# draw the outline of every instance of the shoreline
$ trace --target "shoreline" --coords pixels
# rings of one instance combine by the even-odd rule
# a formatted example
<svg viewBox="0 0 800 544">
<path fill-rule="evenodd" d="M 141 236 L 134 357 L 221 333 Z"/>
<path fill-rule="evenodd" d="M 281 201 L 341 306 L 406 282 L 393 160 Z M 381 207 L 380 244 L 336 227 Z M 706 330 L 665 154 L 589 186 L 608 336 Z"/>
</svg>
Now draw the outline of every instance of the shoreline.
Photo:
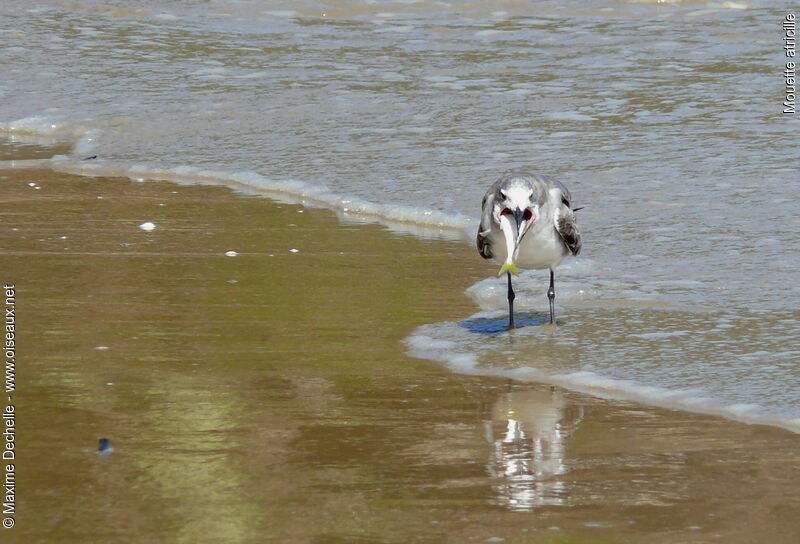
<svg viewBox="0 0 800 544">
<path fill-rule="evenodd" d="M 452 219 L 452 223 L 444 224 L 442 214 L 433 214 L 421 224 L 419 211 L 403 219 L 397 219 L 404 213 L 402 207 L 393 210 L 392 215 L 395 219 L 382 215 L 376 210 L 383 207 L 357 198 L 353 199 L 329 192 L 325 187 L 315 188 L 303 182 L 269 179 L 252 172 L 231 172 L 213 171 L 183 167 L 156 169 L 138 166 L 110 166 L 99 163 L 61 159 L 37 159 L 0 161 L 0 170 L 3 164 L 36 167 L 63 174 L 87 177 L 109 177 L 141 182 L 164 182 L 185 186 L 224 187 L 241 196 L 264 198 L 286 205 L 298 205 L 328 213 L 333 213 L 345 225 L 380 225 L 394 235 L 411 235 L 427 240 L 461 241 L 471 249 L 471 233 L 466 228 L 469 218 Z M 725 402 L 709 395 L 696 396 L 694 391 L 651 388 L 640 383 L 602 376 L 545 375 L 534 371 L 527 377 L 497 373 L 498 377 L 508 377 L 534 383 L 545 383 L 606 399 L 628 401 L 654 407 L 715 416 L 746 424 L 774 426 L 800 435 L 800 419 L 781 418 L 769 413 L 765 406 Z M 661 301 L 592 300 L 588 301 L 572 300 L 570 306 L 589 308 L 616 306 L 621 308 L 661 306 L 671 310 L 697 310 L 693 307 Z M 477 281 L 491 274 L 491 268 L 471 258 L 461 260 L 459 265 L 470 274 L 472 280 Z M 449 363 L 436 356 L 427 357 L 420 357 L 450 367 Z M 472 308 L 473 312 L 465 314 L 469 319 L 477 308 Z"/>
<path fill-rule="evenodd" d="M 692 542 L 746 542 L 765 534 L 779 535 L 770 542 L 792 542 L 800 533 L 794 514 L 800 506 L 799 436 L 783 429 L 738 423 L 723 418 L 597 398 L 546 385 L 455 374 L 435 362 L 408 357 L 402 342 L 418 325 L 465 318 L 476 311 L 463 289 L 486 275 L 486 267 L 464 243 L 393 234 L 375 224 L 344 224 L 331 212 L 236 195 L 228 188 L 75 176 L 46 170 L 2 170 L 1 224 L 7 235 L 1 252 L 9 279 L 16 279 L 20 312 L 29 324 L 18 333 L 29 363 L 19 369 L 20 410 L 53 445 L 43 451 L 20 435 L 19 520 L 18 533 L 75 543 L 118 518 L 117 540 L 157 538 L 180 529 L 183 537 L 310 541 L 321 538 L 479 542 L 501 537 L 507 542 L 605 541 Z M 110 434 L 116 451 L 104 466 L 90 452 L 98 437 Z M 62 511 L 72 527 L 49 525 L 33 512 Z M 61 451 L 75 473 L 68 476 L 52 466 L 52 451 Z M 229 481 L 215 499 L 191 489 L 211 487 Z M 218 527 L 208 521 L 215 511 L 227 512 L 230 521 Z M 134 513 L 144 502 L 152 526 L 139 523 Z M 320 522 L 310 527 L 298 512 L 319 512 Z M 69 496 L 87 497 L 82 507 L 66 504 Z M 151 233 L 137 227 L 147 220 L 157 225 Z"/>
<path fill-rule="evenodd" d="M 350 199 L 330 193 L 324 187 L 315 189 L 303 182 L 270 180 L 252 172 L 241 173 L 203 170 L 184 167 L 159 169 L 139 167 L 115 167 L 97 163 L 45 158 L 27 158 L 20 160 L 0 160 L 0 169 L 40 169 L 62 174 L 98 178 L 114 178 L 146 183 L 165 182 L 182 186 L 205 186 L 226 188 L 241 196 L 264 198 L 285 205 L 297 205 L 333 214 L 345 225 L 378 225 L 388 230 L 392 235 L 411 235 L 427 240 L 461 241 L 471 248 L 471 235 L 464 223 L 469 221 L 468 217 L 456 221 L 461 227 L 436 222 L 438 216 L 430 216 L 431 224 L 417 223 L 415 219 L 395 220 L 381 215 L 372 208 L 376 205 L 356 198 L 356 209 L 347 208 Z M 653 407 L 715 416 L 750 425 L 764 425 L 784 429 L 800 435 L 800 419 L 787 419 L 763 413 L 766 407 L 725 403 L 712 396 L 695 397 L 695 392 L 688 390 L 654 389 L 639 383 L 600 375 L 594 376 L 546 375 L 531 371 L 531 378 L 501 372 L 494 375 L 535 383 L 545 383 L 600 398 L 633 402 Z M 590 308 L 615 306 L 621 308 L 662 306 L 668 310 L 697 310 L 695 307 L 658 300 L 593 300 L 587 301 L 571 300 L 568 306 Z M 474 281 L 485 279 L 491 268 L 467 258 L 460 263 Z M 437 362 L 451 368 L 451 364 L 434 354 L 430 356 L 420 355 L 421 359 Z M 472 307 L 473 312 L 459 318 L 468 320 L 478 308 Z M 42 153 L 48 148 L 42 147 L 38 152 Z"/>
</svg>

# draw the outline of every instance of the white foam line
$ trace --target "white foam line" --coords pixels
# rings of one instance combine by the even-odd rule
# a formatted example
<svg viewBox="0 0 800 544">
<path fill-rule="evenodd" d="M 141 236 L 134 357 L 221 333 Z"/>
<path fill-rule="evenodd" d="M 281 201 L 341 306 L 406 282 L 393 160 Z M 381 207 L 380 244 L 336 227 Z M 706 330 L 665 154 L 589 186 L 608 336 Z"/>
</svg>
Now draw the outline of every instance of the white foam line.
<svg viewBox="0 0 800 544">
<path fill-rule="evenodd" d="M 696 389 L 671 390 L 659 387 L 642 385 L 629 380 L 624 380 L 607 377 L 588 371 L 582 371 L 563 374 L 550 374 L 534 367 L 502 368 L 479 364 L 477 353 L 460 352 L 456 342 L 437 339 L 424 332 L 431 325 L 423 325 L 405 340 L 409 356 L 438 362 L 459 374 L 490 376 L 555 385 L 570 390 L 606 399 L 628 401 L 656 407 L 717 416 L 748 424 L 757 424 L 778 427 L 800 434 L 800 419 L 780 418 L 763 414 L 763 407 L 755 404 L 724 404 Z"/>
<path fill-rule="evenodd" d="M 7 122 L 0 122 L 0 132 L 6 133 L 12 140 L 47 145 L 62 142 L 73 142 L 73 153 L 82 154 L 88 153 L 96 146 L 100 131 L 95 129 L 88 128 L 79 123 L 63 122 L 38 116 L 34 116 Z"/>
<path fill-rule="evenodd" d="M 254 172 L 230 172 L 199 169 L 188 165 L 168 168 L 158 168 L 133 164 L 116 164 L 100 161 L 86 162 L 72 156 L 57 156 L 49 160 L 25 164 L 21 161 L 5 161 L 4 166 L 14 168 L 37 166 L 48 167 L 55 171 L 86 176 L 128 177 L 135 180 L 161 180 L 181 184 L 224 185 L 245 193 L 269 197 L 277 201 L 333 210 L 342 221 L 376 222 L 394 231 L 413 234 L 425 238 L 441 238 L 455 240 L 469 240 L 472 223 L 469 217 L 396 205 L 378 204 L 353 196 L 337 194 L 322 184 L 314 184 L 290 179 L 275 180 Z M 57 122 L 43 117 L 31 117 L 0 124 L 0 130 L 13 138 L 39 143 L 73 141 L 73 154 L 82 157 L 89 154 L 97 148 L 100 130 L 83 127 L 80 123 Z"/>
<path fill-rule="evenodd" d="M 19 169 L 42 168 L 48 168 L 49 166 L 50 159 L 26 159 L 24 160 L 0 160 L 0 168 L 5 169 Z"/>
<path fill-rule="evenodd" d="M 152 168 L 140 165 L 126 166 L 112 165 L 99 162 L 89 163 L 63 157 L 51 159 L 49 166 L 55 171 L 86 176 L 127 177 L 138 180 L 161 180 L 181 184 L 223 185 L 250 194 L 265 196 L 277 201 L 333 210 L 342 220 L 380 223 L 395 231 L 405 232 L 428 238 L 464 239 L 469 236 L 466 232 L 472 222 L 464 216 L 455 216 L 432 210 L 424 210 L 395 205 L 376 204 L 357 197 L 344 196 L 333 192 L 324 185 L 316 185 L 291 179 L 275 180 L 253 172 L 230 172 L 207 170 L 186 166 L 170 168 Z"/>
</svg>

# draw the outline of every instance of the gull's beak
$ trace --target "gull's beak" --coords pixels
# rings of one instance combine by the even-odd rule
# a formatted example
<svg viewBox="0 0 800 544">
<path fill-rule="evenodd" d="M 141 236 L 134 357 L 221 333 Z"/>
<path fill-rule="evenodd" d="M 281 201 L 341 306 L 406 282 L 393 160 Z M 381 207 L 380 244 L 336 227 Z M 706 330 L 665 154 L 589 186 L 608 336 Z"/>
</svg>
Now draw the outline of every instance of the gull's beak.
<svg viewBox="0 0 800 544">
<path fill-rule="evenodd" d="M 518 246 L 526 230 L 527 222 L 524 217 L 524 211 L 518 208 L 513 212 L 516 227 L 515 251 Z"/>
<path fill-rule="evenodd" d="M 527 231 L 536 221 L 538 213 L 538 207 L 529 208 L 529 207 L 522 209 L 519 208 L 513 212 L 514 218 L 516 225 L 516 232 L 515 247 L 518 247 Z"/>
</svg>

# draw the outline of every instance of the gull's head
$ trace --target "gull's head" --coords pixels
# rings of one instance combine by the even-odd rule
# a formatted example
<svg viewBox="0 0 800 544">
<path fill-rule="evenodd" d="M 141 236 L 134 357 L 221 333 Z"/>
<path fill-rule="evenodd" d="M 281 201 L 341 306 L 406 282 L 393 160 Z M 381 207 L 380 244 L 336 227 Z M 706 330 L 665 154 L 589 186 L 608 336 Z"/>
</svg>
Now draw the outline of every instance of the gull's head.
<svg viewBox="0 0 800 544">
<path fill-rule="evenodd" d="M 500 227 L 506 239 L 507 246 L 514 251 L 508 251 L 508 259 L 514 259 L 519 244 L 528 230 L 539 219 L 540 203 L 540 196 L 538 186 L 521 177 L 511 177 L 506 182 L 501 184 L 494 195 L 494 205 L 493 216 L 495 221 Z"/>
</svg>

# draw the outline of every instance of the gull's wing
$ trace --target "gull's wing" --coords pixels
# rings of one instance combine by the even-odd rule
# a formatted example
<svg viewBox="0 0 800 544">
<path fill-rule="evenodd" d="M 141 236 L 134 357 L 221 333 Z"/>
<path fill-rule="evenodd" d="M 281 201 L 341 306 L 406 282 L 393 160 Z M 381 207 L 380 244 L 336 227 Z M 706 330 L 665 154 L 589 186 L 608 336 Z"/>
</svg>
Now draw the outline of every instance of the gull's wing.
<svg viewBox="0 0 800 544">
<path fill-rule="evenodd" d="M 476 242 L 477 248 L 479 252 L 484 259 L 491 259 L 493 256 L 489 239 L 492 227 L 492 214 L 494 198 L 494 184 L 482 199 L 482 212 L 480 224 L 478 230 Z"/>
<path fill-rule="evenodd" d="M 558 180 L 549 176 L 539 176 L 541 180 L 550 185 L 549 196 L 554 202 L 555 206 L 554 220 L 555 228 L 565 245 L 572 255 L 579 255 L 581 248 L 581 238 L 575 215 L 571 207 L 571 194 L 564 184 Z"/>
<path fill-rule="evenodd" d="M 581 248 L 581 238 L 574 212 L 570 209 L 568 200 L 565 197 L 556 209 L 555 216 L 555 228 L 564 243 L 572 255 L 579 255 Z"/>
</svg>

